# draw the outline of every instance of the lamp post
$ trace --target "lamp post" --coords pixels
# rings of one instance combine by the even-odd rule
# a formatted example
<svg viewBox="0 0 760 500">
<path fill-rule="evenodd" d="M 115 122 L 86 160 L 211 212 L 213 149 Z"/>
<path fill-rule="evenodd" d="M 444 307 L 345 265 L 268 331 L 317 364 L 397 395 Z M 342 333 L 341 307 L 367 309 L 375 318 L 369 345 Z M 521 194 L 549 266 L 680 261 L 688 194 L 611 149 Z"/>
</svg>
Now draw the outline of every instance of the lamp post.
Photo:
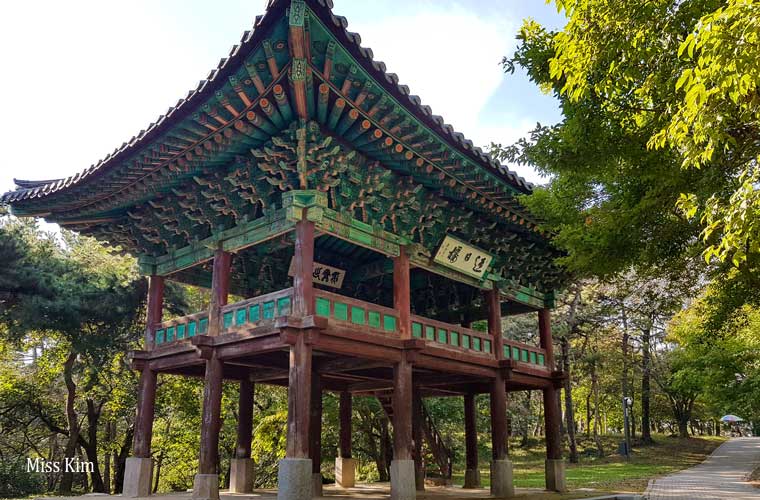
<svg viewBox="0 0 760 500">
<path fill-rule="evenodd" d="M 633 402 L 632 398 L 624 396 L 622 399 L 623 408 L 624 424 L 625 448 L 624 453 L 626 458 L 630 458 L 631 443 L 630 430 L 630 410 L 632 406 Z"/>
</svg>

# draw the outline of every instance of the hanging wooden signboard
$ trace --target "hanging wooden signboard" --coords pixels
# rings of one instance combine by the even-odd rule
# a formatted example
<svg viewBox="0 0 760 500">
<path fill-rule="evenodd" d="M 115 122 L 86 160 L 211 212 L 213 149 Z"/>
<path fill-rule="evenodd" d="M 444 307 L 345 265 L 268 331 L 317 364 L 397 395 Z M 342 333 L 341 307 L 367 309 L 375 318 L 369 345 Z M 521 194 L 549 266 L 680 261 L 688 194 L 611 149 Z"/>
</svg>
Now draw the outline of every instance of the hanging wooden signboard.
<svg viewBox="0 0 760 500">
<path fill-rule="evenodd" d="M 433 261 L 442 265 L 479 279 L 483 279 L 493 259 L 493 256 L 481 249 L 461 241 L 447 234 L 436 253 Z"/>
<path fill-rule="evenodd" d="M 346 271 L 341 269 L 316 262 L 313 263 L 312 281 L 315 283 L 325 285 L 334 288 L 339 289 L 341 288 L 346 275 Z M 288 273 L 289 276 L 293 276 L 294 272 L 294 262 L 292 258 L 291 261 Z"/>
</svg>

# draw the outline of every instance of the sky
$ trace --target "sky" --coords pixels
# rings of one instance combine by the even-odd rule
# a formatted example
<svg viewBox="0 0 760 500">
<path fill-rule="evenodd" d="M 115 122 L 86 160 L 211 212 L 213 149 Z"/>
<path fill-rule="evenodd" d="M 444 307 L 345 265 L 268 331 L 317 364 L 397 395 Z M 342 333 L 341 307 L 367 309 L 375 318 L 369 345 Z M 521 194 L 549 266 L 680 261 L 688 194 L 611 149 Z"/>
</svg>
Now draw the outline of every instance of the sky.
<svg viewBox="0 0 760 500">
<path fill-rule="evenodd" d="M 262 14 L 267 0 L 131 0 L 127 2 L 84 0 L 69 2 L 31 0 L 6 4 L 0 23 L 0 88 L 3 101 L 0 128 L 0 193 L 13 189 L 13 178 L 37 180 L 66 177 L 92 165 L 153 122 L 207 74 L 251 26 L 256 15 Z M 381 62 L 438 114 L 481 148 L 493 142 L 510 144 L 533 128 L 537 122 L 552 124 L 561 118 L 555 99 L 539 91 L 523 74 L 505 75 L 498 62 L 515 49 L 515 35 L 523 19 L 530 16 L 548 27 L 561 28 L 565 23 L 554 7 L 539 0 L 334 0 L 334 13 L 347 17 L 350 31 L 360 33 L 364 47 L 370 47 Z M 510 166 L 533 183 L 542 179 L 528 167 Z M 463 88 L 469 90 L 467 99 L 457 98 Z"/>
</svg>

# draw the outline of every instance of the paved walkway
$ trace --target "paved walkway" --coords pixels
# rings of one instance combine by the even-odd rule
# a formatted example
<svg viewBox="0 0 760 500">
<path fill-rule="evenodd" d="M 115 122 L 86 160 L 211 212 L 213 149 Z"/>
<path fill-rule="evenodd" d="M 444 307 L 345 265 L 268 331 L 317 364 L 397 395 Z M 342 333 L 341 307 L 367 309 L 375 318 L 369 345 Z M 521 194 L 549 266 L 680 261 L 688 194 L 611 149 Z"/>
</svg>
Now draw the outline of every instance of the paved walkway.
<svg viewBox="0 0 760 500">
<path fill-rule="evenodd" d="M 650 485 L 645 494 L 649 500 L 710 500 L 714 499 L 751 500 L 760 500 L 760 491 L 744 481 L 753 470 L 760 465 L 760 438 L 736 438 L 726 442 L 718 448 L 700 465 L 656 480 Z"/>
</svg>

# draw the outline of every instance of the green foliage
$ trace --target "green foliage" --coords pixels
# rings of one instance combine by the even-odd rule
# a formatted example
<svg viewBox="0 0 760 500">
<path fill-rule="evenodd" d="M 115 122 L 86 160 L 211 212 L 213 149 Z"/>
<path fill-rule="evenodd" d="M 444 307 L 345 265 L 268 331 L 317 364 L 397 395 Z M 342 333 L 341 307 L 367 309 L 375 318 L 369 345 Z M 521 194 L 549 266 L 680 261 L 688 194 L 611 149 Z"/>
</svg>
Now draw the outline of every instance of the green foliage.
<svg viewBox="0 0 760 500">
<path fill-rule="evenodd" d="M 0 461 L 0 498 L 16 498 L 23 497 L 44 492 L 46 484 L 44 478 L 41 474 L 33 472 L 27 472 L 25 460 L 19 459 L 4 460 Z"/>
<path fill-rule="evenodd" d="M 694 225 L 679 219 L 675 206 L 693 222 L 701 220 L 706 260 L 715 257 L 739 266 L 760 250 L 760 196 L 757 189 L 758 177 L 760 101 L 756 90 L 760 79 L 760 61 L 757 56 L 760 27 L 760 4 L 751 0 L 673 2 L 669 0 L 623 3 L 610 0 L 556 0 L 557 7 L 568 15 L 568 25 L 559 33 L 549 33 L 534 22 L 526 22 L 520 32 L 521 45 L 513 58 L 504 64 L 508 70 L 519 64 L 543 88 L 552 89 L 560 100 L 565 117 L 563 123 L 552 128 L 539 127 L 530 140 L 499 151 L 504 158 L 533 163 L 543 171 L 556 176 L 547 192 L 528 204 L 543 211 L 550 227 L 559 232 L 559 242 L 576 254 L 570 261 L 576 268 L 598 272 L 593 257 L 580 252 L 607 246 L 613 264 L 643 257 L 665 258 L 670 252 L 649 252 L 655 234 L 678 254 L 694 235 Z M 613 218 L 627 236 L 619 246 L 609 225 Z"/>
</svg>

